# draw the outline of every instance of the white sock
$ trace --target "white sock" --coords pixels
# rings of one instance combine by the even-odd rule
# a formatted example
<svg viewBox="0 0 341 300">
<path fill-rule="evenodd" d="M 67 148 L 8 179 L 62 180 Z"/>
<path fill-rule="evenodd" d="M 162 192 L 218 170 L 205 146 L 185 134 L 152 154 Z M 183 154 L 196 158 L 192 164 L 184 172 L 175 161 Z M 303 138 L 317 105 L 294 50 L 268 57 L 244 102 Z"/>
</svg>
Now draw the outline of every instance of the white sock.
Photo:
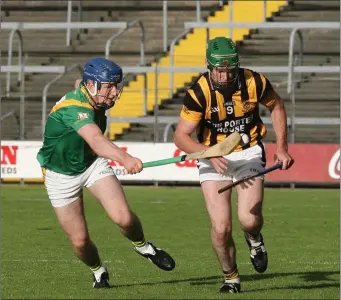
<svg viewBox="0 0 341 300">
<path fill-rule="evenodd" d="M 236 283 L 240 284 L 240 278 L 238 277 L 239 278 L 225 280 L 224 282 L 227 283 Z"/>
<path fill-rule="evenodd" d="M 154 249 L 151 246 L 147 241 L 144 246 L 140 247 L 135 246 L 136 250 L 143 254 L 147 254 L 146 253 L 154 255 L 155 253 Z"/>
<path fill-rule="evenodd" d="M 101 281 L 100 280 L 101 276 L 102 273 L 107 272 L 107 270 L 104 265 L 101 265 L 101 267 L 95 271 L 93 271 L 95 277 L 97 282 Z"/>
<path fill-rule="evenodd" d="M 258 234 L 258 235 L 255 239 L 251 239 L 249 234 L 248 236 L 247 234 L 248 238 L 248 239 L 250 243 L 253 248 L 260 246 L 261 244 L 260 234 Z"/>
</svg>

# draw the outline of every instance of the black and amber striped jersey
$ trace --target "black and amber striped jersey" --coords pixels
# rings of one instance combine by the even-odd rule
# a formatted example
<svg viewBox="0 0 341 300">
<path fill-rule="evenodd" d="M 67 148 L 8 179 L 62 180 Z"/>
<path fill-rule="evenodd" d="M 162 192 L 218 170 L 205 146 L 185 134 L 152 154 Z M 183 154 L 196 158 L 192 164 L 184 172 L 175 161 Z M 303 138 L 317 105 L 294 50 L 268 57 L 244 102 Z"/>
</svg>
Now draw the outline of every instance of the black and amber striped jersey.
<svg viewBox="0 0 341 300">
<path fill-rule="evenodd" d="M 198 78 L 187 91 L 183 102 L 183 106 L 180 114 L 181 118 L 191 122 L 198 123 L 196 131 L 199 142 L 209 146 L 215 145 L 220 142 L 233 132 L 246 133 L 249 137 L 249 143 L 242 146 L 238 146 L 235 151 L 239 151 L 255 145 L 266 135 L 267 130 L 260 117 L 259 110 L 259 102 L 269 108 L 271 108 L 275 105 L 276 99 L 272 85 L 267 78 L 261 74 L 247 69 L 240 68 L 238 80 L 234 88 L 223 92 L 213 88 L 210 82 L 209 73 L 207 72 L 198 77 Z"/>
</svg>

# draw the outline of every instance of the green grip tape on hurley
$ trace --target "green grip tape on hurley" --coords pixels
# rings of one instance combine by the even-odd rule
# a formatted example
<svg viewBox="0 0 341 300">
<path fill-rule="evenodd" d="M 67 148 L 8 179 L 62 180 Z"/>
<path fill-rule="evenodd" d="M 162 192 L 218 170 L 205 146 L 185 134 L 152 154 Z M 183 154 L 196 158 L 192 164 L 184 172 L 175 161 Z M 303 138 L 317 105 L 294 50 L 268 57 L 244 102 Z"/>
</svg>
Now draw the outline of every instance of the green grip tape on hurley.
<svg viewBox="0 0 341 300">
<path fill-rule="evenodd" d="M 173 158 L 164 159 L 143 163 L 143 168 L 153 167 L 158 166 L 170 164 L 180 162 L 184 160 L 185 160 L 186 155 L 182 155 L 182 156 L 173 157 Z"/>
</svg>

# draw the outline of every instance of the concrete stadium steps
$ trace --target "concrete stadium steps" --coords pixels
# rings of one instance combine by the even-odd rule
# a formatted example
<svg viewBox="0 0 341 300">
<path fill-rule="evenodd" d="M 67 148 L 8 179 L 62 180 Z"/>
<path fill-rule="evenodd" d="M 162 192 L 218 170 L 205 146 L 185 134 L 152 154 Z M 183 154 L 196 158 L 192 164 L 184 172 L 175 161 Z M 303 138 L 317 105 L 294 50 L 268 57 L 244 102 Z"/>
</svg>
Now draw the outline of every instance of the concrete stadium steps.
<svg viewBox="0 0 341 300">
<path fill-rule="evenodd" d="M 89 53 L 82 55 L 83 54 L 76 55 L 73 53 L 69 54 L 67 54 L 56 56 L 52 58 L 53 65 L 64 65 L 69 66 L 73 64 L 77 64 L 81 66 L 84 66 L 85 62 L 94 57 L 94 56 Z M 116 53 L 112 55 L 111 54 L 111 59 L 115 61 L 118 64 L 122 66 L 129 67 L 138 66 L 140 63 L 140 55 L 139 53 L 135 55 L 130 54 L 120 54 Z M 152 62 L 154 59 L 154 55 L 150 54 L 146 54 L 145 56 L 145 60 L 148 64 L 148 62 Z M 100 58 L 103 55 L 99 55 Z"/>
<path fill-rule="evenodd" d="M 180 40 L 175 48 L 174 63 L 175 66 L 204 66 L 206 37 L 206 30 L 194 29 L 191 33 L 187 34 L 185 39 Z M 158 103 L 160 104 L 162 101 L 169 98 L 170 85 L 169 84 L 169 74 L 160 74 L 159 79 Z M 255 2 L 250 2 L 248 7 L 247 18 L 252 21 L 261 21 L 262 8 L 261 3 Z M 173 92 L 182 87 L 186 82 L 190 82 L 197 73 L 174 73 L 174 83 Z M 217 11 L 206 19 L 210 22 L 225 21 L 229 16 L 229 7 L 225 5 L 222 10 Z M 125 107 L 122 103 L 129 103 L 133 100 L 124 93 L 122 97 L 124 102 L 118 104 L 110 113 L 111 117 L 124 116 L 123 108 Z M 236 21 L 246 21 L 245 10 L 244 4 L 239 2 L 234 5 L 234 15 L 233 19 Z M 143 83 L 142 76 L 137 76 L 136 81 L 132 83 L 131 88 L 140 89 L 143 87 Z M 275 3 L 271 2 L 267 7 L 267 14 L 270 16 L 272 12 L 280 6 L 279 2 Z M 154 74 L 148 74 L 148 89 L 152 91 L 155 90 L 154 81 Z M 247 28 L 243 30 L 235 30 L 233 34 L 234 38 L 240 39 L 248 32 Z M 168 54 L 167 56 L 161 58 L 158 62 L 160 66 L 170 66 L 170 58 Z M 153 109 L 155 101 L 153 95 L 147 99 L 149 111 Z M 221 30 L 216 29 L 210 31 L 211 37 L 221 35 Z M 111 127 L 110 134 L 115 133 L 115 129 L 120 125 L 112 122 Z M 135 103 L 139 103 L 142 107 L 143 99 L 141 94 L 139 99 L 134 99 Z M 255 9 L 259 13 L 255 15 Z M 116 136 L 110 135 L 114 138 Z"/>
<path fill-rule="evenodd" d="M 43 30 L 38 34 L 28 37 L 29 31 L 22 32 L 28 43 L 24 43 L 27 64 L 49 64 L 56 65 L 69 64 L 77 61 L 83 63 L 90 57 L 104 55 L 104 46 L 107 38 L 113 34 L 113 30 L 90 31 L 83 32 L 70 48 L 65 47 L 66 31 L 53 30 L 54 36 Z M 162 53 L 162 11 L 162 1 L 143 1 L 143 7 L 147 12 L 140 11 L 142 1 L 98 1 L 83 1 L 84 21 L 98 20 L 109 21 L 132 21 L 139 18 L 143 20 L 146 30 L 146 61 L 150 63 L 161 57 Z M 246 45 L 239 44 L 242 64 L 250 66 L 279 65 L 287 65 L 287 53 L 290 31 L 273 29 L 252 29 L 243 31 L 237 41 L 243 38 L 257 41 Z M 339 117 L 339 97 L 335 100 L 336 92 L 331 90 L 340 88 L 337 84 L 319 80 L 315 81 L 314 74 L 303 74 L 304 81 L 296 91 L 297 116 L 310 116 Z M 328 14 L 329 21 L 336 21 L 339 3 L 335 1 L 305 1 L 294 1 L 294 5 L 280 8 L 281 12 L 272 16 L 272 20 L 282 21 L 291 18 L 295 21 L 314 21 L 323 18 L 322 13 Z M 26 7 L 33 15 L 30 21 L 43 20 L 49 21 L 60 17 L 61 21 L 66 20 L 67 1 L 2 1 L 2 9 L 12 7 L 9 17 L 13 16 L 12 10 L 19 12 Z M 139 63 L 139 29 L 134 27 L 112 43 L 111 51 L 113 59 L 124 66 L 132 66 Z M 137 74 L 138 80 L 129 82 L 121 100 L 112 112 L 119 116 L 141 115 L 143 104 L 141 89 L 143 85 L 142 76 Z M 195 1 L 173 2 L 169 0 L 169 42 L 184 30 L 183 22 L 196 19 Z M 177 64 L 197 65 L 202 63 L 204 48 L 205 36 L 203 32 L 198 35 L 199 30 L 194 30 L 194 34 L 188 34 L 185 42 L 178 43 L 192 52 L 190 56 L 183 52 L 176 52 Z M 334 45 L 330 52 L 315 51 L 307 50 L 304 55 L 304 65 L 340 65 L 339 45 Z M 160 76 L 161 86 L 165 90 L 159 92 L 159 103 L 163 100 L 161 115 L 178 115 L 181 106 L 176 109 L 176 99 L 169 100 L 169 76 Z M 337 31 L 303 30 L 305 47 L 315 47 L 314 40 L 321 40 L 330 47 L 329 41 L 338 41 Z M 30 91 L 27 98 L 29 103 L 35 98 L 40 106 L 43 84 L 51 78 L 37 74 L 28 74 L 27 79 L 32 82 L 26 84 Z M 285 99 L 288 112 L 290 112 L 290 105 L 286 91 L 287 74 L 264 74 L 271 80 L 281 96 Z M 48 99 L 52 106 L 66 90 L 69 85 L 73 85 L 74 78 L 66 77 L 58 81 L 58 85 L 51 87 Z M 117 139 L 134 140 L 141 140 L 143 134 L 134 135 L 135 125 L 131 127 L 130 134 L 122 129 L 129 128 L 129 124 L 120 124 Z M 218 1 L 200 1 L 204 19 L 216 9 Z M 176 92 L 198 74 L 186 74 L 186 80 L 181 80 L 175 75 Z M 0 35 L 2 42 L 0 48 L 7 50 L 9 31 L 1 30 Z M 148 98 L 148 109 L 154 109 L 154 83 L 148 86 L 152 93 Z M 225 12 L 217 11 L 222 20 L 228 20 L 228 6 L 225 6 Z M 17 74 L 11 74 L 15 96 L 19 90 L 16 83 Z M 258 39 L 271 46 L 261 50 L 257 43 Z M 41 128 L 38 124 L 30 130 L 36 133 L 39 140 Z M 241 16 L 235 16 L 234 21 L 251 21 L 251 18 L 240 20 Z M 169 63 L 169 58 L 165 57 L 160 60 L 165 64 Z M 193 49 L 199 49 L 199 56 L 193 55 Z M 7 52 L 2 52 L 1 62 L 6 58 Z M 340 74 L 325 74 L 326 78 L 332 76 L 336 77 Z M 74 17 L 76 17 L 76 1 L 74 1 Z M 285 51 L 277 48 L 273 45 L 279 44 Z M 166 112 L 171 105 L 173 113 Z M 52 37 L 53 43 L 45 42 Z M 9 21 L 5 15 L 2 21 Z M 5 75 L 1 74 L 2 83 Z M 153 75 L 149 77 L 153 83 Z M 306 135 L 302 134 L 302 142 Z M 307 16 L 301 18 L 301 13 Z M 112 124 L 115 129 L 118 124 Z M 98 40 L 98 33 L 102 38 Z M 78 34 L 75 30 L 72 35 Z M 324 99 L 327 94 L 329 99 Z M 43 8 L 48 10 L 41 12 Z M 268 18 L 272 13 L 268 12 Z M 49 20 L 49 14 L 53 15 Z M 161 124 L 159 130 L 163 130 Z M 329 130 L 328 126 L 323 129 Z M 38 114 L 35 118 L 40 118 Z"/>
<path fill-rule="evenodd" d="M 66 30 L 54 30 L 52 35 L 51 31 L 37 30 L 33 31 L 29 30 L 23 31 L 25 52 L 49 52 L 53 53 L 84 52 L 98 52 L 104 54 L 106 40 L 119 30 L 114 29 L 104 29 L 100 30 L 88 30 L 87 33 L 82 33 L 79 40 L 73 40 L 73 47 L 69 48 L 65 46 Z M 138 19 L 143 21 L 146 32 L 146 51 L 153 51 L 155 56 L 155 51 L 162 52 L 162 37 L 163 33 L 162 24 L 162 6 L 156 10 L 146 11 L 136 11 L 133 14 L 125 11 L 114 11 L 109 14 L 107 9 L 100 11 L 84 11 L 83 18 L 84 21 L 125 21 L 129 22 Z M 115 53 L 120 52 L 127 53 L 127 49 L 133 52 L 139 52 L 139 39 L 140 32 L 139 28 L 132 28 L 112 43 L 111 52 Z M 168 16 L 169 31 L 168 34 L 170 41 L 183 30 L 183 22 L 191 17 L 195 18 L 195 10 L 186 12 L 170 10 Z M 9 16 L 4 17 L 4 21 L 17 21 L 21 20 L 28 21 L 35 21 L 40 12 L 32 11 L 28 12 L 24 11 L 10 11 Z M 42 21 L 61 21 L 65 20 L 66 11 L 48 11 L 44 13 L 43 18 L 38 18 Z M 2 48 L 6 48 L 9 32 L 4 31 L 2 38 L 3 44 Z M 203 16 L 207 15 L 209 11 L 204 12 L 210 2 L 211 8 L 214 1 L 207 1 L 203 11 Z M 35 45 L 38 41 L 41 46 L 39 50 Z M 72 30 L 73 34 L 77 34 L 78 30 Z"/>
<path fill-rule="evenodd" d="M 258 40 L 267 40 L 274 41 L 281 40 L 283 44 L 283 42 L 289 42 L 291 30 L 283 29 L 257 29 L 255 30 L 251 30 L 250 38 Z M 302 29 L 301 31 L 303 35 L 303 41 L 306 42 L 306 41 L 318 39 L 323 41 L 328 40 L 339 40 L 340 33 L 339 30 L 329 29 Z"/>
<path fill-rule="evenodd" d="M 295 137 L 295 143 L 328 143 L 333 144 L 340 143 L 339 126 L 315 125 L 297 125 L 295 129 L 296 132 Z M 264 141 L 266 143 L 275 143 L 276 141 L 275 135 L 272 126 L 267 125 L 268 133 Z M 288 140 L 290 143 L 290 126 L 288 129 Z"/>
<path fill-rule="evenodd" d="M 42 136 L 42 105 L 41 101 L 37 101 L 27 98 L 25 104 L 25 121 L 24 125 L 25 127 L 25 138 L 29 140 L 41 140 Z M 18 126 L 12 116 L 3 122 L 2 121 L 1 140 L 12 139 L 18 139 Z M 20 113 L 20 98 L 10 98 L 10 99 L 3 97 L 1 105 L 2 115 L 13 110 L 18 117 Z M 46 111 L 47 116 L 55 102 L 51 103 L 48 103 L 48 107 Z"/>
<path fill-rule="evenodd" d="M 276 15 L 272 18 L 274 22 L 278 21 L 289 22 L 296 22 L 299 18 L 299 22 L 303 22 L 307 21 L 308 22 L 313 20 L 317 22 L 323 22 L 338 21 L 340 17 L 339 11 L 335 10 L 328 10 L 322 9 L 320 10 L 313 10 L 315 11 L 307 10 L 303 10 L 295 11 L 297 10 L 286 11 L 280 14 L 280 16 L 276 16 Z"/>
<path fill-rule="evenodd" d="M 41 11 L 14 10 L 4 10 L 7 8 L 2 8 L 3 21 L 6 22 L 67 22 L 67 10 L 49 10 L 41 12 Z M 101 21 L 101 18 L 107 14 L 102 11 L 93 11 L 95 12 L 84 11 L 82 14 L 83 21 L 93 22 L 96 21 Z M 74 10 L 72 13 L 72 20 L 73 22 L 77 21 L 78 16 L 78 12 Z"/>
<path fill-rule="evenodd" d="M 26 73 L 25 92 L 26 96 L 35 97 L 38 99 L 41 99 L 45 85 L 59 75 L 51 73 L 41 74 L 30 74 Z M 80 72 L 76 69 L 65 74 L 63 78 L 51 85 L 48 91 L 48 95 L 53 95 L 59 99 L 67 92 L 73 89 L 74 83 L 76 79 L 81 77 Z M 12 74 L 11 77 L 11 92 L 14 94 L 20 92 L 20 87 L 17 81 L 17 77 Z M 6 83 L 6 75 L 4 72 L 1 76 Z M 6 92 L 3 89 L 2 94 Z"/>
<path fill-rule="evenodd" d="M 42 57 L 29 56 L 26 61 L 26 65 L 32 65 L 69 66 L 75 64 L 79 64 L 82 68 L 85 62 L 93 56 L 83 56 L 77 57 L 73 56 L 63 57 L 61 56 L 53 58 L 46 58 L 42 64 Z M 39 98 L 41 98 L 44 86 L 51 80 L 59 75 L 55 73 L 48 73 L 44 74 L 38 73 L 26 73 L 25 91 L 31 96 L 35 95 Z M 81 73 L 75 68 L 74 70 L 66 74 L 50 87 L 48 95 L 58 99 L 73 88 L 73 84 L 77 78 L 81 78 Z M 139 56 L 123 55 L 125 56 L 115 56 L 115 61 L 123 63 L 126 62 L 125 66 L 134 66 L 138 65 L 140 60 Z M 16 92 L 20 92 L 20 87 L 17 83 L 17 74 L 11 74 L 11 91 Z M 3 82 L 6 82 L 7 73 L 1 73 L 0 77 Z M 1 58 L 1 64 L 7 64 L 7 58 Z M 146 59 L 152 60 L 154 56 L 146 56 Z M 16 64 L 18 60 L 13 59 L 12 63 Z M 125 74 L 126 75 L 129 79 L 129 74 Z M 2 90 L 2 94 L 6 91 Z"/>
<path fill-rule="evenodd" d="M 115 1 L 111 3 L 107 1 L 99 1 L 97 0 L 96 3 L 93 1 L 84 1 L 83 7 L 84 9 L 89 8 L 98 8 L 102 7 L 102 9 L 124 9 L 125 12 L 127 8 L 131 9 L 135 8 L 136 9 L 162 9 L 163 5 L 163 1 L 158 0 L 148 1 L 119 1 L 115 0 Z M 167 5 L 169 9 L 177 8 L 178 9 L 180 8 L 192 10 L 196 8 L 196 3 L 193 1 L 168 1 Z M 215 6 L 218 6 L 218 1 L 207 0 L 205 1 L 201 1 L 201 8 L 205 10 L 206 9 L 210 9 Z"/>
<path fill-rule="evenodd" d="M 91 10 L 89 11 L 104 10 L 112 10 L 112 9 L 125 11 L 128 9 L 138 9 L 142 10 L 147 9 L 162 10 L 163 5 L 163 1 L 159 0 L 148 1 L 142 0 L 127 1 L 123 0 L 108 1 L 106 0 L 103 1 L 99 0 L 92 1 L 86 0 L 88 1 L 82 1 L 82 6 L 84 11 Z M 2 9 L 19 10 L 23 9 L 28 10 L 54 10 L 58 9 L 60 10 L 64 10 L 68 7 L 67 1 L 61 0 L 52 1 L 26 0 L 2 0 Z M 196 7 L 196 3 L 193 1 L 168 1 L 168 8 L 170 9 L 174 8 L 191 9 L 191 10 Z M 218 1 L 206 0 L 201 2 L 201 9 L 210 9 L 214 6 L 218 6 Z M 77 9 L 79 1 L 73 1 L 72 5 L 74 9 Z"/>
<path fill-rule="evenodd" d="M 244 67 L 249 66 L 247 67 L 268 66 L 288 66 L 289 60 L 288 56 L 272 54 L 268 55 L 263 55 L 242 54 L 240 57 L 241 66 Z M 310 66 L 323 64 L 324 65 L 328 64 L 335 65 L 340 61 L 340 56 L 336 55 L 324 56 L 314 54 L 310 55 L 303 55 L 303 66 Z M 299 57 L 295 54 L 294 59 L 296 59 Z"/>
<path fill-rule="evenodd" d="M 296 11 L 318 10 L 322 10 L 326 11 L 331 10 L 336 10 L 340 8 L 340 2 L 336 0 L 322 0 L 324 1 L 318 0 L 294 0 L 289 2 L 291 3 L 289 7 L 294 7 Z"/>
<path fill-rule="evenodd" d="M 71 63 L 79 63 L 83 65 L 90 58 L 96 56 L 104 56 L 105 44 L 108 38 L 119 30 L 102 30 L 83 30 L 76 40 L 74 39 L 71 47 L 66 47 L 66 30 L 45 31 L 41 30 L 33 31 L 27 30 L 22 32 L 24 43 L 25 59 L 27 65 L 67 65 Z M 163 1 L 109 1 L 96 1 L 83 1 L 83 21 L 125 21 L 130 22 L 138 19 L 142 19 L 146 32 L 146 47 L 145 60 L 148 65 L 163 54 L 162 5 Z M 66 12 L 67 2 L 63 1 L 2 1 L 3 21 L 23 21 L 30 22 L 43 21 L 47 22 L 56 21 L 66 21 Z M 139 64 L 139 47 L 140 33 L 139 28 L 132 28 L 111 44 L 111 57 L 118 63 L 124 66 L 134 66 Z M 184 30 L 183 25 L 184 21 L 196 18 L 196 2 L 186 1 L 181 3 L 169 3 L 168 18 L 168 38 L 169 42 L 176 36 Z M 27 81 L 26 83 L 27 99 L 35 99 L 40 103 L 42 95 L 42 90 L 46 83 L 58 74 L 26 74 Z M 79 78 L 77 71 L 62 78 L 50 88 L 48 95 L 48 101 L 55 102 L 73 86 L 74 79 Z M 129 91 L 129 83 L 124 94 L 128 96 L 128 101 L 122 99 L 122 103 L 131 103 L 123 111 L 129 110 L 129 114 L 138 115 L 143 114 L 143 104 L 136 105 L 135 94 L 140 99 L 141 89 L 135 87 Z M 9 31 L 0 32 L 2 56 L 1 60 L 7 64 L 7 55 Z M 206 1 L 201 4 L 202 16 L 204 18 L 217 8 L 218 1 Z M 12 97 L 19 96 L 19 88 L 17 84 L 16 74 L 12 74 Z M 73 21 L 77 21 L 77 3 L 73 2 Z M 72 38 L 78 34 L 78 30 L 72 30 Z M 18 48 L 13 47 L 14 57 Z M 16 65 L 16 58 L 13 57 L 12 63 Z M 123 124 L 126 129 L 129 124 Z M 122 128 L 117 131 L 122 134 Z"/>
<path fill-rule="evenodd" d="M 281 55 L 288 55 L 289 51 L 289 40 L 291 29 L 253 29 L 248 36 L 244 40 L 239 42 L 238 44 L 241 55 L 252 54 L 252 53 L 266 55 L 274 54 Z M 302 30 L 304 46 L 303 47 L 303 51 L 304 55 L 310 54 L 339 55 L 340 51 L 340 31 L 331 29 L 306 29 Z M 340 15 L 338 10 L 295 10 L 296 6 L 296 2 L 295 0 L 294 5 L 284 10 L 278 15 L 273 16 L 271 22 L 302 22 L 329 21 L 340 22 Z"/>
<path fill-rule="evenodd" d="M 340 88 L 339 74 L 310 74 L 304 73 L 302 77 L 302 82 L 296 86 L 296 116 L 301 117 L 309 117 L 340 118 L 339 92 Z M 242 65 L 253 66 L 288 65 L 289 30 L 281 29 L 252 29 L 243 41 L 238 44 Z M 303 30 L 304 42 L 304 48 L 303 65 L 309 66 L 314 65 L 339 65 L 340 60 L 339 30 Z M 284 7 L 280 14 L 273 16 L 272 21 L 314 21 L 318 20 L 325 21 L 339 21 L 338 4 L 334 6 L 334 3 L 326 1 L 327 9 L 316 11 L 307 9 L 305 3 L 312 3 L 320 7 L 326 2 L 307 1 L 303 3 L 297 3 L 299 7 L 298 12 L 294 11 L 297 6 Z M 301 126 L 297 126 L 297 142 L 334 142 L 339 140 L 338 126 Z M 287 85 L 287 74 L 270 74 L 265 74 L 285 101 L 288 116 L 291 112 L 291 103 L 286 91 Z M 183 93 L 178 93 L 178 105 L 176 98 L 167 100 L 160 111 L 160 115 L 169 116 L 178 116 L 180 111 Z M 269 113 L 265 108 L 261 108 L 261 115 L 269 117 Z M 270 128 L 269 138 L 273 140 L 274 136 Z M 316 47 L 319 43 L 325 47 Z"/>
<path fill-rule="evenodd" d="M 83 14 L 83 21 L 122 21 L 130 22 L 137 19 L 141 19 L 146 30 L 146 51 L 154 51 L 162 52 L 163 40 L 163 24 L 162 5 L 156 9 L 158 10 L 136 11 L 133 14 L 128 11 L 120 11 L 104 9 L 99 11 L 85 11 Z M 68 48 L 65 48 L 66 30 L 54 30 L 53 33 L 58 33 L 55 38 L 51 31 L 37 30 L 33 31 L 28 30 L 23 31 L 24 43 L 26 51 L 34 51 L 35 44 L 25 43 L 31 40 L 33 35 L 35 41 L 39 41 L 45 46 L 46 52 L 54 47 L 58 47 L 57 51 L 66 52 Z M 98 52 L 104 53 L 105 45 L 106 40 L 119 31 L 115 29 L 91 29 L 80 35 L 80 40 L 73 40 L 73 47 L 72 51 L 81 52 L 77 47 L 84 48 L 84 44 L 91 44 L 91 47 L 86 46 L 87 51 Z M 169 42 L 184 30 L 183 24 L 184 20 L 195 19 L 196 13 L 194 8 L 187 11 L 182 11 L 179 6 L 178 10 L 170 10 L 168 13 L 168 22 L 169 26 L 168 37 Z M 118 42 L 113 42 L 112 51 L 127 51 L 127 49 L 135 49 L 139 52 L 140 29 L 137 27 L 130 29 L 118 38 Z M 9 21 L 11 22 L 20 20 L 28 22 L 37 21 L 37 11 L 31 11 L 27 13 L 24 11 L 10 11 L 9 16 L 4 17 L 4 21 Z M 66 21 L 66 11 L 48 11 L 40 21 Z M 213 1 L 208 1 L 203 9 L 203 17 L 211 12 L 207 10 L 209 3 L 212 10 Z M 72 30 L 73 37 L 77 36 L 78 30 Z M 63 38 L 63 31 L 65 34 Z"/>
<path fill-rule="evenodd" d="M 277 43 L 277 41 L 282 41 L 278 39 L 279 40 L 273 40 L 273 45 L 264 44 L 264 40 L 245 40 L 240 43 L 238 48 L 242 56 L 249 53 L 252 54 L 266 54 L 264 55 L 270 54 L 289 55 L 289 49 L 288 44 L 281 43 Z M 333 55 L 337 55 L 340 51 L 340 42 L 337 40 L 325 40 L 320 44 L 315 41 L 305 41 L 304 43 L 303 54 L 310 54 Z M 328 47 L 326 47 L 326 43 L 328 43 Z"/>
</svg>

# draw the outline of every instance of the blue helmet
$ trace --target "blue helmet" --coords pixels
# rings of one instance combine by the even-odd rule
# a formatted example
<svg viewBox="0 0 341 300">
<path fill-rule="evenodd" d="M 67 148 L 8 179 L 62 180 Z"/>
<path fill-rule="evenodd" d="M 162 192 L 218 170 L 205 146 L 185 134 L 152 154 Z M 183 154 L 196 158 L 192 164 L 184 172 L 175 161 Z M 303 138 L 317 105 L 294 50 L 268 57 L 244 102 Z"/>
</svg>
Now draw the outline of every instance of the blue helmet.
<svg viewBox="0 0 341 300">
<path fill-rule="evenodd" d="M 122 92 L 123 88 L 123 75 L 121 67 L 112 61 L 104 58 L 93 58 L 86 63 L 84 67 L 83 76 L 83 83 L 86 84 L 87 80 L 92 80 L 98 91 L 101 87 L 101 83 L 107 83 L 111 84 L 116 85 L 118 89 L 118 93 L 113 99 L 112 103 L 108 107 L 108 105 L 102 103 L 97 105 L 97 107 L 102 107 L 108 109 L 114 106 L 116 100 L 118 100 Z M 94 96 L 97 94 L 93 94 L 89 91 L 92 96 Z"/>
<path fill-rule="evenodd" d="M 101 83 L 106 83 L 117 84 L 122 82 L 123 76 L 121 67 L 112 61 L 104 58 L 93 58 L 86 63 L 84 67 L 83 76 L 83 82 L 86 83 L 88 79 L 98 83 L 97 84 L 97 88 L 100 89 Z"/>
</svg>

